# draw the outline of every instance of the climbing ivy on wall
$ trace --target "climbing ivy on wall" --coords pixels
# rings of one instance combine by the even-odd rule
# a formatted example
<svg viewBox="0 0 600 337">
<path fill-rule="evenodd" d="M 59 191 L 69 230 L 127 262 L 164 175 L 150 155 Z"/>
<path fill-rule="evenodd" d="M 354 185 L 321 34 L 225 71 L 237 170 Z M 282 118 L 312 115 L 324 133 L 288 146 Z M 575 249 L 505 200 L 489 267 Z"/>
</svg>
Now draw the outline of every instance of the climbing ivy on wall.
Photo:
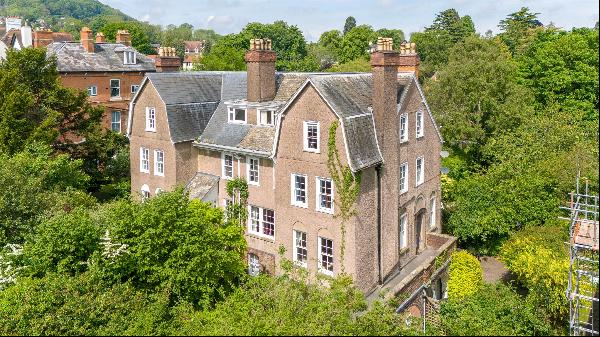
<svg viewBox="0 0 600 337">
<path fill-rule="evenodd" d="M 226 212 L 227 217 L 230 221 L 233 220 L 237 221 L 241 224 L 245 223 L 247 219 L 247 201 L 249 194 L 248 189 L 248 185 L 245 179 L 239 177 L 228 181 L 226 187 L 226 191 L 231 200 L 231 204 L 227 205 Z"/>
<path fill-rule="evenodd" d="M 357 214 L 357 212 L 354 206 L 359 194 L 360 190 L 361 172 L 353 173 L 348 165 L 342 165 L 336 145 L 336 132 L 339 125 L 339 121 L 334 121 L 329 128 L 328 147 L 328 160 L 327 165 L 331 176 L 338 194 L 339 198 L 335 199 L 335 204 L 337 205 L 338 213 L 335 217 L 341 218 L 341 232 L 342 236 L 341 245 L 341 269 L 344 273 L 344 266 L 343 262 L 345 250 L 345 225 L 349 219 Z"/>
</svg>

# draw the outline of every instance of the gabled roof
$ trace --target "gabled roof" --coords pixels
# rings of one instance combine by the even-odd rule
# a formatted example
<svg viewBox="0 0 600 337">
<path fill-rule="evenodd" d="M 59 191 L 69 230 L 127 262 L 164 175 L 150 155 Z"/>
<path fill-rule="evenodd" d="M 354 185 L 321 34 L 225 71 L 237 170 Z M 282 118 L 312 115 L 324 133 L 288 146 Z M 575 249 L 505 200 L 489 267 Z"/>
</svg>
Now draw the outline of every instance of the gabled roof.
<svg viewBox="0 0 600 337">
<path fill-rule="evenodd" d="M 118 43 L 95 43 L 95 48 L 94 53 L 87 53 L 80 42 L 55 42 L 47 46 L 49 55 L 55 55 L 57 59 L 57 65 L 59 72 L 154 72 L 156 69 L 152 59 L 143 54 L 136 52 L 136 64 L 124 64 L 123 51 L 128 50 L 136 51 L 132 48 Z"/>
</svg>

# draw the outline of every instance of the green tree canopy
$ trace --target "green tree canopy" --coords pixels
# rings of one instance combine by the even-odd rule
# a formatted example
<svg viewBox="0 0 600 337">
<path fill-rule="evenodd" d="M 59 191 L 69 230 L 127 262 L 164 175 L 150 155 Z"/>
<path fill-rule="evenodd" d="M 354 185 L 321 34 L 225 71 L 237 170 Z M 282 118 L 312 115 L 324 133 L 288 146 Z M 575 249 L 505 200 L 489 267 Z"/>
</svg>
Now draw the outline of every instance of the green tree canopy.
<svg viewBox="0 0 600 337">
<path fill-rule="evenodd" d="M 113 22 L 107 23 L 99 30 L 104 33 L 108 41 L 115 41 L 117 32 L 119 30 L 128 30 L 131 35 L 132 46 L 137 50 L 142 53 L 147 54 L 156 54 L 155 50 L 150 44 L 151 42 L 147 33 L 144 29 L 143 24 L 137 22 L 131 21 L 125 22 Z"/>
<path fill-rule="evenodd" d="M 356 20 L 354 17 L 350 16 L 348 17 L 347 17 L 344 25 L 343 34 L 345 35 L 354 28 L 356 27 Z"/>
<path fill-rule="evenodd" d="M 499 36 L 504 43 L 508 46 L 510 51 L 514 54 L 519 51 L 519 47 L 530 34 L 532 29 L 542 26 L 541 22 L 536 17 L 541 13 L 531 13 L 527 7 L 522 7 L 519 11 L 509 14 L 505 19 L 501 20 L 498 26 L 502 32 Z"/>
<path fill-rule="evenodd" d="M 369 44 L 377 38 L 377 34 L 373 30 L 371 26 L 367 25 L 360 25 L 353 28 L 345 34 L 342 40 L 339 58 L 340 62 L 345 63 L 359 58 L 363 58 L 367 59 L 369 56 Z"/>
</svg>

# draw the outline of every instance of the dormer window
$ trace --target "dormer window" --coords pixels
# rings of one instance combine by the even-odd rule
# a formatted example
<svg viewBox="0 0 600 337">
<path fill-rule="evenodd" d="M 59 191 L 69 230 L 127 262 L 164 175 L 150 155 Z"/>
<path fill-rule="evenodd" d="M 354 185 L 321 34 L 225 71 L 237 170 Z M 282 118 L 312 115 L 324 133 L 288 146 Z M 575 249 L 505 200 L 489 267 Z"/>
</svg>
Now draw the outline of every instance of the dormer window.
<svg viewBox="0 0 600 337">
<path fill-rule="evenodd" d="M 258 110 L 258 117 L 259 125 L 268 126 L 273 126 L 274 124 L 273 111 L 271 110 Z"/>
<path fill-rule="evenodd" d="M 135 52 L 131 51 L 125 51 L 124 54 L 124 64 L 136 64 L 136 57 Z"/>
<path fill-rule="evenodd" d="M 233 123 L 246 124 L 247 122 L 247 112 L 245 108 L 236 108 L 230 107 L 228 110 L 228 114 L 229 118 L 228 119 L 229 123 Z"/>
</svg>

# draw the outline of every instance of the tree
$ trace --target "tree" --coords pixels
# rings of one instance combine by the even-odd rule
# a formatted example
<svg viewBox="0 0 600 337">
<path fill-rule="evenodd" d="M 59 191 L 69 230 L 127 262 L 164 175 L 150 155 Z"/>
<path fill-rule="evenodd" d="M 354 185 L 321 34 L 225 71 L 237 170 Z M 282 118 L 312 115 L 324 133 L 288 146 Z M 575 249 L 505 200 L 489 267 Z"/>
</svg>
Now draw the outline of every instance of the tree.
<svg viewBox="0 0 600 337">
<path fill-rule="evenodd" d="M 426 28 L 426 31 L 442 31 L 447 33 L 452 43 L 457 43 L 462 41 L 467 37 L 475 33 L 474 23 L 469 15 L 461 17 L 455 9 L 449 9 L 438 13 L 432 25 Z"/>
<path fill-rule="evenodd" d="M 393 42 L 393 46 L 394 50 L 399 50 L 400 48 L 401 43 L 405 40 L 404 32 L 402 30 L 398 29 L 388 29 L 384 28 L 376 31 L 375 34 L 378 37 L 383 37 L 392 38 Z"/>
<path fill-rule="evenodd" d="M 343 37 L 341 32 L 338 30 L 330 30 L 332 31 L 327 31 L 322 34 L 319 39 L 318 44 L 320 46 L 331 53 L 333 57 L 334 61 L 338 59 L 341 47 Z"/>
<path fill-rule="evenodd" d="M 155 49 L 150 45 L 151 43 L 150 39 L 142 24 L 134 21 L 127 22 L 113 22 L 107 23 L 99 30 L 104 33 L 108 41 L 115 41 L 118 30 L 128 30 L 131 35 L 131 39 L 132 45 L 135 49 L 141 53 L 146 54 L 156 54 Z"/>
<path fill-rule="evenodd" d="M 508 46 L 511 53 L 516 54 L 521 51 L 523 43 L 536 27 L 542 27 L 541 23 L 536 17 L 541 13 L 531 13 L 527 7 L 523 7 L 518 11 L 510 14 L 504 19 L 500 21 L 499 25 L 498 25 L 502 32 L 499 36 L 502 41 Z"/>
<path fill-rule="evenodd" d="M 348 17 L 347 17 L 345 22 L 343 31 L 343 35 L 345 35 L 354 28 L 356 27 L 356 20 L 354 17 L 350 16 Z"/>
<path fill-rule="evenodd" d="M 449 268 L 448 291 L 448 298 L 458 300 L 470 296 L 479 291 L 483 284 L 483 272 L 480 263 L 476 257 L 465 251 L 452 252 L 451 263 Z"/>
<path fill-rule="evenodd" d="M 361 25 L 353 28 L 345 34 L 342 40 L 339 58 L 340 62 L 345 63 L 359 58 L 363 58 L 367 59 L 369 56 L 369 44 L 374 41 L 377 37 L 371 26 L 367 25 Z"/>
</svg>

